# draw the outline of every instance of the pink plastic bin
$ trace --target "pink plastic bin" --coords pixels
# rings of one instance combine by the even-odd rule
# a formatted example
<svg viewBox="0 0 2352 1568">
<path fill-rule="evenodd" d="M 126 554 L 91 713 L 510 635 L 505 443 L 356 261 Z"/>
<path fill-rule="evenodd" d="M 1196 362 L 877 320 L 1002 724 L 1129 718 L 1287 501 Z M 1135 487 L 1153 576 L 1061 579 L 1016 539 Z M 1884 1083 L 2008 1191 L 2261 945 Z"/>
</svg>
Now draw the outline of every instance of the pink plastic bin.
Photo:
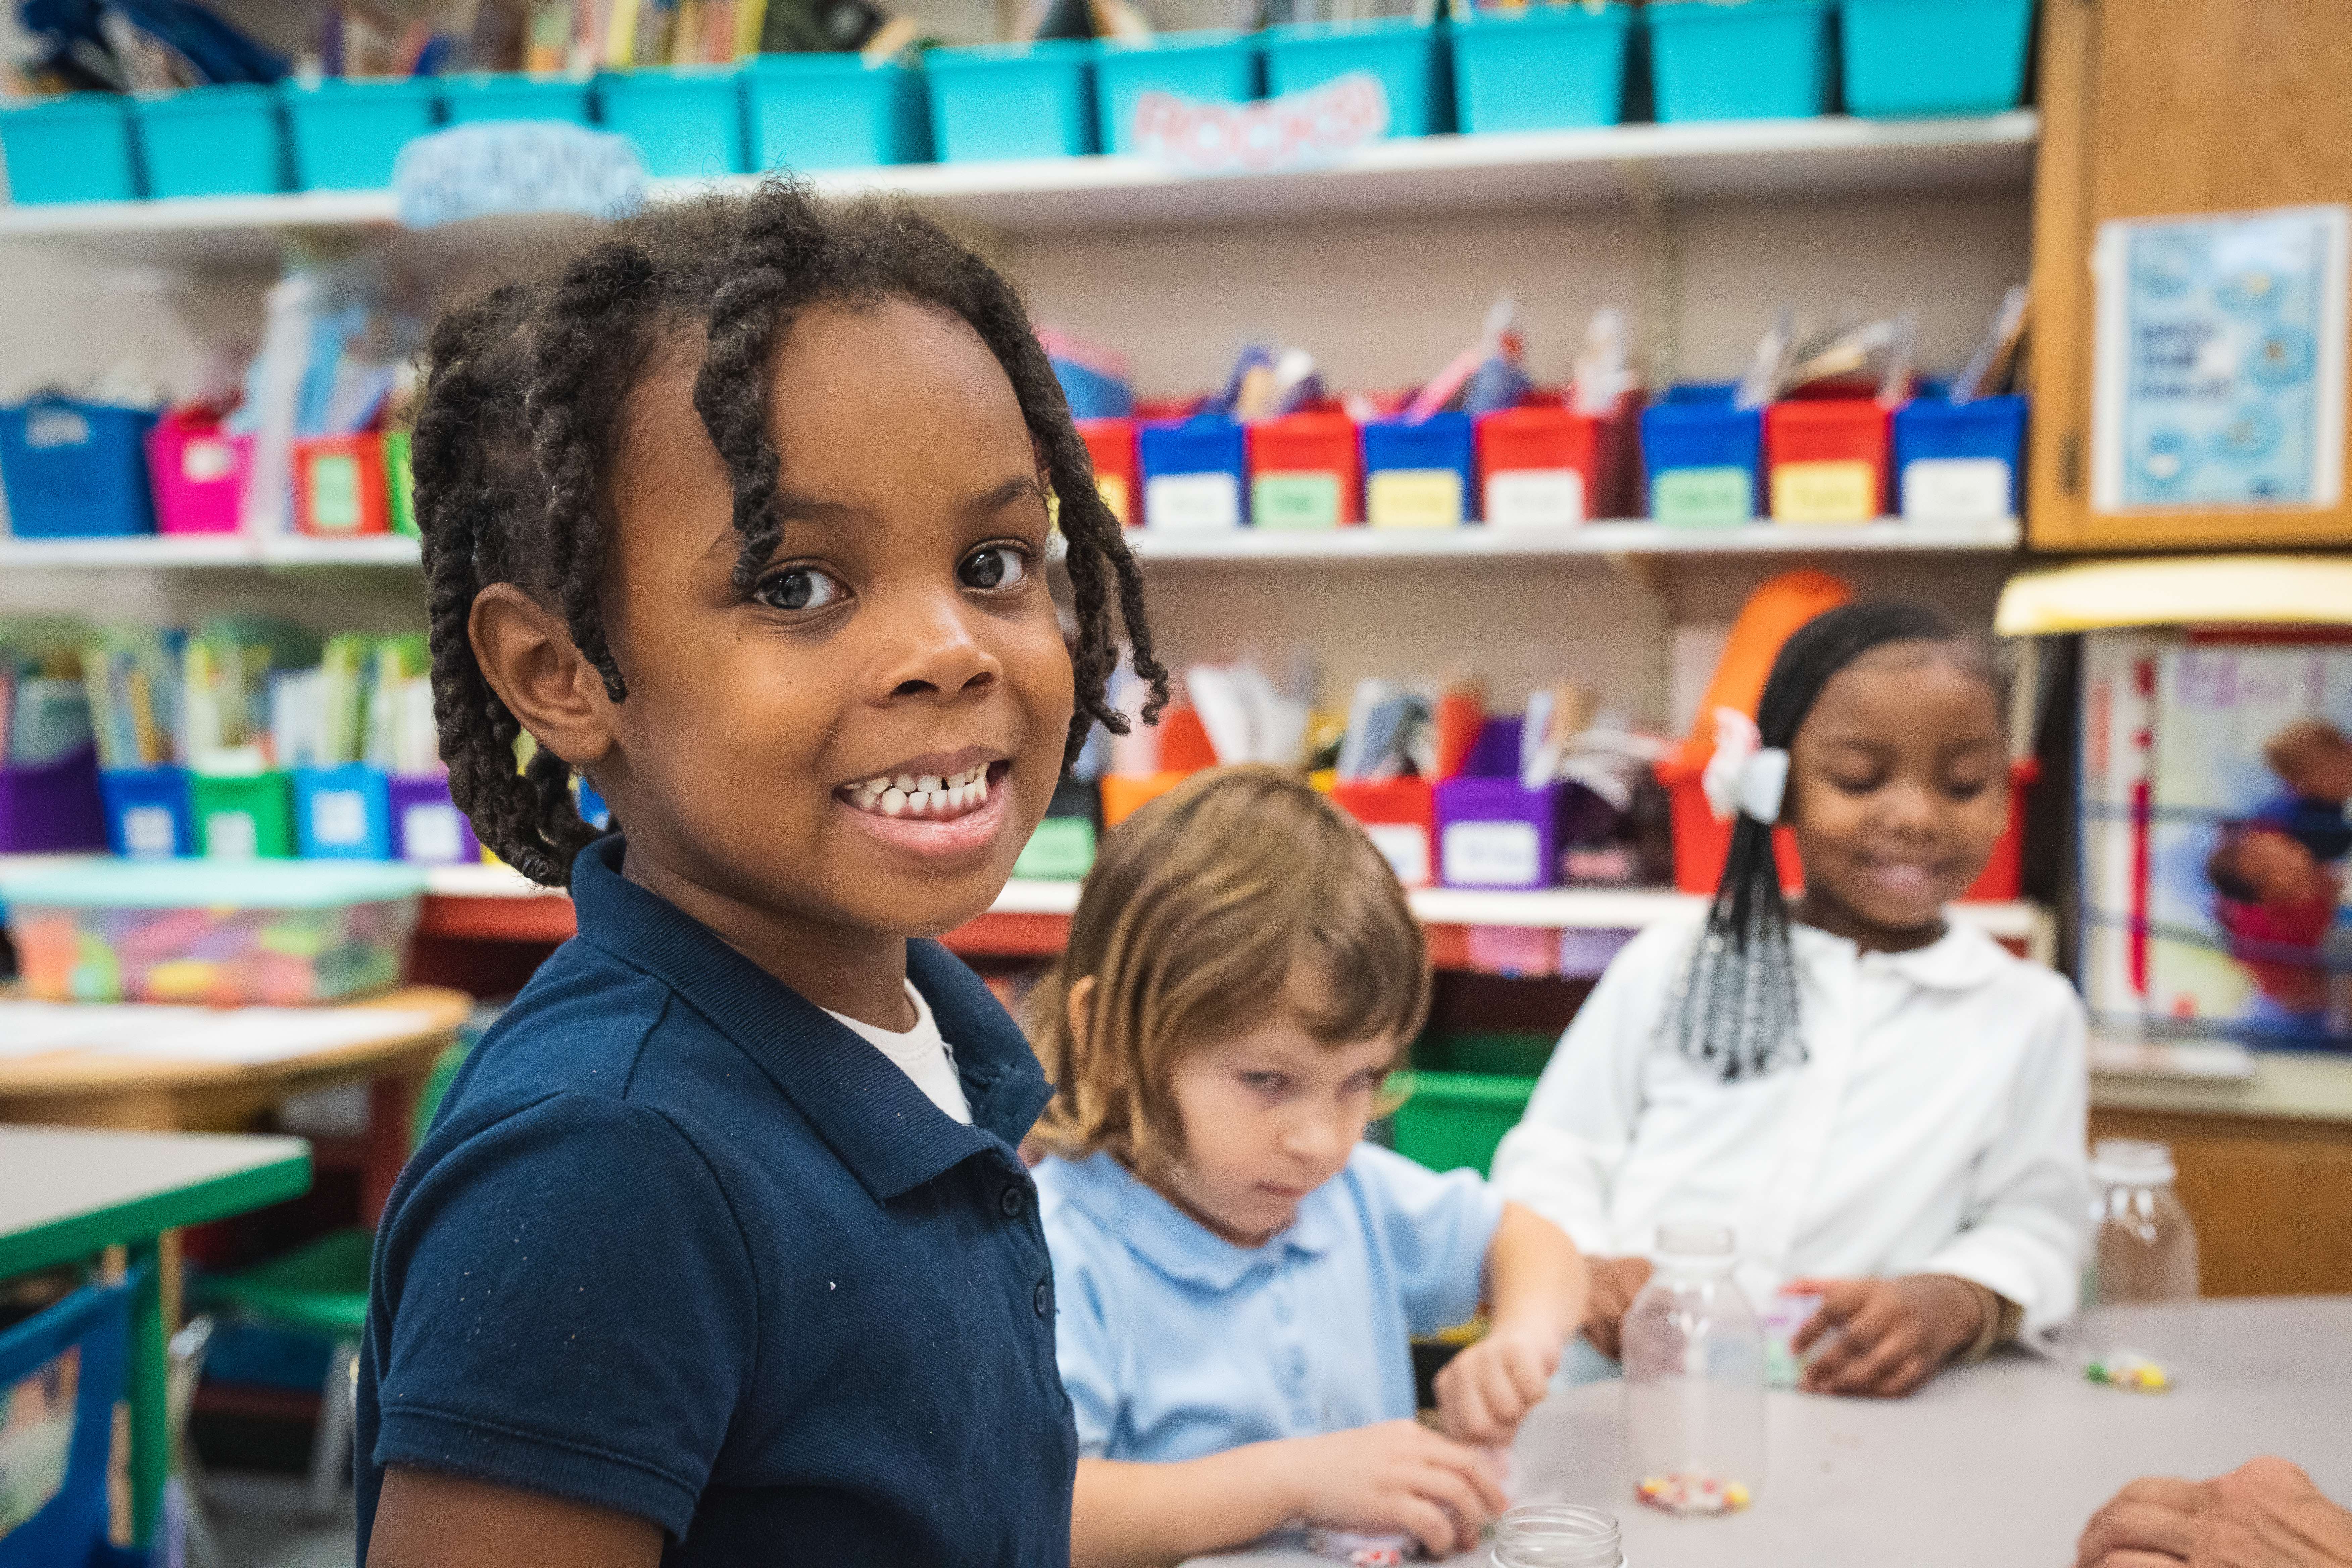
<svg viewBox="0 0 2352 1568">
<path fill-rule="evenodd" d="M 252 436 L 226 434 L 215 417 L 201 410 L 183 409 L 165 414 L 147 436 L 149 465 L 160 531 L 170 533 L 232 533 L 240 527 L 242 499 L 252 458 Z"/>
</svg>

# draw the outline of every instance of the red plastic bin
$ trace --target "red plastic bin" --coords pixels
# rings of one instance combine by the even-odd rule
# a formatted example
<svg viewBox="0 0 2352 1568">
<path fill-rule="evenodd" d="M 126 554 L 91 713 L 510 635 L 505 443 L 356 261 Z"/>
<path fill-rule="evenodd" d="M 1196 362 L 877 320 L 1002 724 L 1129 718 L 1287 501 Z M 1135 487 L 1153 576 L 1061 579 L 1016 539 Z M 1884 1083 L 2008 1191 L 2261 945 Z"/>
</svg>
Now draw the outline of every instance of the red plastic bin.
<svg viewBox="0 0 2352 1568">
<path fill-rule="evenodd" d="M 1079 419 L 1075 424 L 1089 453 L 1100 495 L 1122 526 L 1133 527 L 1139 521 L 1134 503 L 1138 492 L 1136 434 L 1133 420 L 1122 417 Z"/>
<path fill-rule="evenodd" d="M 1261 529 L 1320 529 L 1357 523 L 1362 520 L 1358 430 L 1347 415 L 1333 411 L 1306 411 L 1259 422 L 1246 429 L 1247 456 L 1251 477 L 1251 522 Z"/>
<path fill-rule="evenodd" d="M 1670 795 L 1675 886 L 1682 891 L 1711 896 L 1718 888 L 1734 824 L 1717 819 L 1705 795 L 1702 781 L 1705 758 L 1687 763 L 1680 751 L 1657 765 L 1656 773 Z M 1978 879 L 1961 895 L 1969 900 L 2000 900 L 2018 898 L 2021 888 L 2021 838 L 2026 791 L 2039 775 L 2039 763 L 2032 757 L 2013 761 L 2011 771 L 2011 801 L 2007 824 Z M 1793 889 L 1802 887 L 1802 868 L 1792 829 L 1783 826 L 1774 830 L 1775 853 L 1784 887 Z"/>
<path fill-rule="evenodd" d="M 1433 785 L 1419 777 L 1383 781 L 1338 782 L 1331 788 L 1332 802 L 1358 822 L 1405 887 L 1413 888 L 1431 886 L 1434 879 L 1435 807 Z"/>
<path fill-rule="evenodd" d="M 384 533 L 389 530 L 389 494 L 382 434 L 370 433 L 352 436 L 313 437 L 296 441 L 293 447 L 296 524 L 302 532 L 333 536 Z"/>
<path fill-rule="evenodd" d="M 1781 523 L 1856 524 L 1874 521 L 1888 512 L 1890 409 L 1873 399 L 1837 398 L 1783 402 L 1765 408 L 1763 425 L 1770 518 Z"/>
<path fill-rule="evenodd" d="M 1559 406 L 1528 405 L 1494 411 L 1479 418 L 1475 431 L 1485 520 L 1489 525 L 1559 526 L 1581 522 L 1595 515 L 1595 505 L 1612 493 L 1601 422 Z"/>
<path fill-rule="evenodd" d="M 243 496 L 252 460 L 253 437 L 226 433 L 217 416 L 207 410 L 177 409 L 164 415 L 147 435 L 146 447 L 159 531 L 167 533 L 221 533 L 236 531 L 241 525 Z"/>
</svg>

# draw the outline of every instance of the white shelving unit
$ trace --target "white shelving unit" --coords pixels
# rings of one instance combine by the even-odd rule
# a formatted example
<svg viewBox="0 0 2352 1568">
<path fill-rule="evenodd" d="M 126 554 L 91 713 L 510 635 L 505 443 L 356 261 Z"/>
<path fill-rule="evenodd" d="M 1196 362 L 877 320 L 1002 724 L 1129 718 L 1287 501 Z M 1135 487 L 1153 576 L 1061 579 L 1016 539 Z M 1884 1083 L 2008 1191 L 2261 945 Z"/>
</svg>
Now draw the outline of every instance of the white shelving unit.
<svg viewBox="0 0 2352 1568">
<path fill-rule="evenodd" d="M 1249 222 L 1255 219 L 1621 205 L 1633 190 L 1665 202 L 2024 188 L 2039 129 L 2038 114 L 2024 109 L 1980 118 L 1880 121 L 1845 117 L 1690 124 L 1640 124 L 1577 131 L 1407 138 L 1381 142 L 1316 170 L 1208 178 L 1181 174 L 1140 158 L 1110 155 L 997 163 L 913 164 L 818 173 L 814 183 L 831 193 L 897 192 L 969 223 L 1009 233 Z M 391 192 L 352 192 L 0 207 L 0 238 L 72 247 L 107 264 L 274 265 L 286 239 L 383 238 L 403 234 Z M 470 250 L 524 245 L 572 219 L 532 215 L 468 221 L 421 237 Z M 652 198 L 661 201 L 744 180 L 657 182 Z"/>
<path fill-rule="evenodd" d="M 1482 559 L 1580 557 L 1764 556 L 1849 553 L 2005 552 L 2017 548 L 2022 532 L 2015 518 L 1962 525 L 1916 523 L 1890 519 L 1858 526 L 1757 523 L 1724 529 L 1673 528 L 1641 520 L 1595 521 L 1570 528 L 1491 528 L 1480 524 L 1444 531 L 1378 530 L 1359 526 L 1318 531 L 1244 529 L 1213 533 L 1138 530 L 1129 536 L 1138 556 L 1151 563 L 1286 562 L 1344 564 Z M 416 569 L 421 562 L 416 540 L 390 534 L 341 539 L 300 535 L 219 534 L 56 540 L 0 537 L 0 568 L 28 570 L 163 570 L 351 568 Z"/>
</svg>

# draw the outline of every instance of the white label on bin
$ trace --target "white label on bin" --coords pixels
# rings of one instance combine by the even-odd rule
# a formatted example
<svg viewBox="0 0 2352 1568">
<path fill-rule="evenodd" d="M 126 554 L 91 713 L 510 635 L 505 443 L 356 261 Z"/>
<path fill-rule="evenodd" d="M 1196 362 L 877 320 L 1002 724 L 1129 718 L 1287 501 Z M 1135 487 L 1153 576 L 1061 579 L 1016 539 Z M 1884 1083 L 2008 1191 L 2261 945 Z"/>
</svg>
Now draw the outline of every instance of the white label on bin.
<svg viewBox="0 0 2352 1568">
<path fill-rule="evenodd" d="M 1235 476 L 1227 472 L 1202 472 L 1151 476 L 1146 482 L 1146 522 L 1152 528 L 1182 531 L 1214 531 L 1238 528 L 1241 522 L 1240 490 Z"/>
<path fill-rule="evenodd" d="M 186 442 L 182 450 L 182 476 L 187 481 L 194 483 L 215 482 L 230 476 L 235 468 L 235 450 L 229 442 L 218 438 L 194 437 Z"/>
<path fill-rule="evenodd" d="M 357 790 L 327 790 L 313 795 L 311 809 L 311 837 L 318 844 L 335 847 L 356 847 L 365 844 L 367 834 L 367 814 L 364 795 Z"/>
<path fill-rule="evenodd" d="M 206 815 L 203 837 L 205 854 L 211 858 L 247 859 L 257 858 L 257 825 L 253 815 L 243 811 L 220 811 Z"/>
<path fill-rule="evenodd" d="M 169 858 L 177 854 L 176 826 L 173 813 L 164 805 L 133 805 L 122 812 L 122 835 L 126 854 L 132 858 Z"/>
<path fill-rule="evenodd" d="M 1448 824 L 1444 830 L 1442 850 L 1444 880 L 1449 884 L 1465 886 L 1525 887 L 1539 885 L 1544 880 L 1540 862 L 1540 837 L 1535 824 L 1511 821 L 1475 821 Z"/>
<path fill-rule="evenodd" d="M 1574 468 L 1512 470 L 1490 474 L 1486 480 L 1485 503 L 1486 522 L 1499 526 L 1556 526 L 1580 523 L 1587 518 L 1583 475 Z"/>
<path fill-rule="evenodd" d="M 2013 483 L 2011 464 L 1999 458 L 1920 458 L 1905 464 L 1901 479 L 1901 514 L 1907 520 L 1927 522 L 1969 522 L 2002 521 L 2011 515 Z"/>
<path fill-rule="evenodd" d="M 82 447 L 90 441 L 90 427 L 86 416 L 70 409 L 44 407 L 32 413 L 27 417 L 25 440 L 28 447 L 41 449 Z"/>
<path fill-rule="evenodd" d="M 1425 886 L 1429 879 L 1430 847 L 1426 830 L 1421 825 L 1400 823 L 1373 823 L 1362 825 L 1364 833 L 1388 863 L 1400 882 L 1408 887 Z"/>
<path fill-rule="evenodd" d="M 422 801 L 404 806 L 402 816 L 403 855 L 406 860 L 439 864 L 457 863 L 463 853 L 458 815 L 452 805 Z"/>
</svg>

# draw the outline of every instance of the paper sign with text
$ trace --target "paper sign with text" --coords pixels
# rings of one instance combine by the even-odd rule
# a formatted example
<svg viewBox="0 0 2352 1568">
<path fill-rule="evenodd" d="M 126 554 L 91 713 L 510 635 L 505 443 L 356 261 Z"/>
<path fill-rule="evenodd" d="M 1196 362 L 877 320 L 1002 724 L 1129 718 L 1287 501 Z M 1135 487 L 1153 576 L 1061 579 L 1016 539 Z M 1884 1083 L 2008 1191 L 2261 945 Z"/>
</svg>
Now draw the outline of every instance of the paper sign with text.
<svg viewBox="0 0 2352 1568">
<path fill-rule="evenodd" d="M 1132 124 L 1133 142 L 1140 155 L 1183 174 L 1202 175 L 1297 171 L 1326 165 L 1387 133 L 1390 109 L 1381 81 L 1367 72 L 1347 74 L 1315 89 L 1248 103 L 1203 102 L 1154 90 L 1138 98 Z"/>
</svg>

